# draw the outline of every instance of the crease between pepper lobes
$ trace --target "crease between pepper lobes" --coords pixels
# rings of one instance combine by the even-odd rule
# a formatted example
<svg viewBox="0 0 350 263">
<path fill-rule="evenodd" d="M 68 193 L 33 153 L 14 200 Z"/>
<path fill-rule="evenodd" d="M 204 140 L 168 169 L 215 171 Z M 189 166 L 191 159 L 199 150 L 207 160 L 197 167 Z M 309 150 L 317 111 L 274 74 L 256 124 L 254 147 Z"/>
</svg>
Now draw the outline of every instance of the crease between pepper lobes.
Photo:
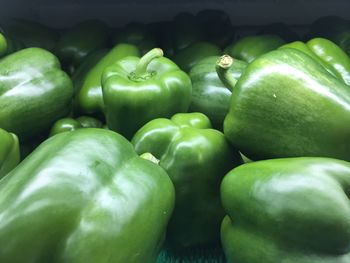
<svg viewBox="0 0 350 263">
<path fill-rule="evenodd" d="M 3 246 L 0 250 L 0 261 L 8 263 L 33 262 L 88 263 L 104 262 L 113 263 L 154 263 L 163 242 L 167 223 L 172 212 L 174 201 L 174 188 L 166 172 L 152 161 L 149 155 L 139 157 L 129 142 L 119 134 L 102 129 L 86 128 L 54 136 L 44 142 L 17 167 L 0 181 L 0 242 Z M 20 247 L 22 253 L 17 253 Z"/>
</svg>

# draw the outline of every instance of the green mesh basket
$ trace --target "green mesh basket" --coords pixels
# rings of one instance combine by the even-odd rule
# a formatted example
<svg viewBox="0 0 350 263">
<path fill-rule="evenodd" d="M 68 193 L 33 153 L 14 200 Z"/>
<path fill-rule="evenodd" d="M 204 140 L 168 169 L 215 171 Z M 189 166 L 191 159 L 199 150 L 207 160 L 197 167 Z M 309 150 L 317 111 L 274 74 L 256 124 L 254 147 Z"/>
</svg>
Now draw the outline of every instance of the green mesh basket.
<svg viewBox="0 0 350 263">
<path fill-rule="evenodd" d="M 157 259 L 156 263 L 226 263 L 226 261 L 223 253 L 221 249 L 219 248 L 213 248 L 209 249 L 195 249 L 189 250 L 183 253 L 174 253 L 166 250 L 162 250 Z"/>
</svg>

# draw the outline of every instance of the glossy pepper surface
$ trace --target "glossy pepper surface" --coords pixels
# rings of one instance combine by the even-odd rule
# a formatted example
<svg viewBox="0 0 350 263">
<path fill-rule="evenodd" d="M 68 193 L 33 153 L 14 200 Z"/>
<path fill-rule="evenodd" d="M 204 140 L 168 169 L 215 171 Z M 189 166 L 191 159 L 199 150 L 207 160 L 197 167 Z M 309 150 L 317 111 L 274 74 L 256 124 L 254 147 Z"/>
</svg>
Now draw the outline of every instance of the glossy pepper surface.
<svg viewBox="0 0 350 263">
<path fill-rule="evenodd" d="M 289 43 L 280 47 L 281 48 L 294 48 L 299 50 L 305 53 L 310 56 L 315 60 L 319 62 L 324 68 L 338 78 L 342 80 L 345 84 L 350 85 L 350 59 L 348 55 L 337 45 L 331 41 L 327 39 L 321 38 L 315 38 L 305 43 L 298 41 Z"/>
<path fill-rule="evenodd" d="M 101 128 L 103 127 L 103 123 L 99 120 L 90 116 L 81 116 L 75 119 L 80 123 L 83 128 Z"/>
<path fill-rule="evenodd" d="M 92 68 L 109 52 L 109 49 L 105 48 L 101 49 L 99 49 L 92 52 L 87 55 L 83 60 L 79 66 L 75 69 L 73 75 L 72 73 L 71 77 L 73 84 L 74 89 L 73 106 L 73 114 L 76 116 L 82 114 L 81 110 L 79 106 L 80 104 L 78 95 L 87 75 Z"/>
<path fill-rule="evenodd" d="M 229 108 L 232 91 L 220 80 L 217 74 L 215 66 L 216 62 L 219 58 L 218 56 L 210 56 L 199 61 L 191 70 L 189 74 L 192 82 L 192 98 L 189 111 L 194 112 L 200 112 L 208 116 L 214 127 L 223 130 L 223 122 Z M 247 65 L 246 62 L 235 59 L 230 67 L 228 74 L 232 74 L 233 79 L 238 79 Z"/>
<path fill-rule="evenodd" d="M 67 118 L 69 117 L 61 119 L 57 121 L 56 121 L 51 129 L 50 134 L 50 136 L 56 135 L 56 134 L 68 131 L 73 131 L 82 128 L 82 126 L 79 121 L 76 120 L 72 118 Z"/>
<path fill-rule="evenodd" d="M 307 55 L 296 49 L 287 48 L 270 52 L 257 59 L 248 66 L 234 87 L 230 104 L 230 109 L 224 121 L 224 132 L 228 139 L 245 155 L 251 159 L 266 159 L 282 157 L 314 156 L 329 157 L 345 160 L 350 160 L 350 125 L 350 89 L 347 85 L 324 69 L 324 67 Z"/>
<path fill-rule="evenodd" d="M 70 110 L 71 101 L 73 93 L 72 83 L 69 77 L 61 70 L 59 61 L 54 55 L 49 52 L 39 48 L 29 48 L 17 52 L 7 56 L 0 61 L 0 127 L 8 131 L 16 134 L 21 139 L 28 139 L 50 128 L 55 121 L 65 116 Z"/>
<path fill-rule="evenodd" d="M 300 157 L 261 161 L 243 165 L 233 170 L 225 176 L 221 186 L 221 192 L 222 202 L 227 214 L 222 224 L 221 234 L 222 242 L 228 263 L 254 263 L 258 262 L 271 263 L 350 263 L 350 214 L 349 199 L 350 177 L 350 163 L 330 158 Z"/>
<path fill-rule="evenodd" d="M 245 61 L 249 63 L 251 62 L 260 56 L 270 51 L 274 50 L 284 44 L 286 43 L 282 38 L 276 35 L 259 35 L 257 36 L 250 36 L 244 37 L 240 39 L 236 42 L 229 46 L 225 48 L 225 53 L 237 59 Z"/>
<path fill-rule="evenodd" d="M 174 191 L 171 181 L 164 170 L 154 163 L 138 156 L 129 142 L 121 136 L 111 131 L 90 128 L 59 134 L 47 140 L 42 144 L 15 169 L 0 181 L 0 242 L 2 246 L 0 253 L 0 261 L 8 263 L 32 262 L 39 263 L 91 263 L 101 262 L 112 263 L 153 263 L 164 238 L 164 232 L 173 207 Z M 151 158 L 146 154 L 145 159 Z"/>
<path fill-rule="evenodd" d="M 75 94 L 79 92 L 81 88 L 87 74 L 109 51 L 107 48 L 102 48 L 104 49 L 99 49 L 92 52 L 83 59 L 82 63 L 78 66 L 74 72 L 71 77 L 74 87 Z"/>
<path fill-rule="evenodd" d="M 219 186 L 224 175 L 230 170 L 242 162 L 239 153 L 232 148 L 222 133 L 211 128 L 210 120 L 202 113 L 182 113 L 174 115 L 171 119 L 160 118 L 150 121 L 139 130 L 131 140 L 138 154 L 149 152 L 159 159 L 159 165 L 165 169 L 174 183 L 176 195 L 175 209 L 168 227 L 166 243 L 168 249 L 178 251 L 194 247 L 207 247 L 219 244 L 219 234 L 220 224 L 223 217 L 223 210 L 220 203 Z"/>
<path fill-rule="evenodd" d="M 20 159 L 19 143 L 18 139 L 16 135 L 12 133 L 8 133 L 8 132 L 0 128 L 0 179 L 4 176 L 10 171 L 19 163 Z"/>
<path fill-rule="evenodd" d="M 0 32 L 0 57 L 4 56 L 7 52 L 7 41 L 4 35 Z"/>
<path fill-rule="evenodd" d="M 176 113 L 187 111 L 190 103 L 192 86 L 189 76 L 170 60 L 164 57 L 161 49 L 156 48 L 151 50 L 141 58 L 135 57 L 128 57 L 119 61 L 113 65 L 106 68 L 102 78 L 103 96 L 105 107 L 106 118 L 108 127 L 128 138 L 132 138 L 135 132 L 150 120 L 162 117 L 170 117 Z"/>
<path fill-rule="evenodd" d="M 50 134 L 50 136 L 56 135 L 56 134 L 68 131 L 73 131 L 82 128 L 102 128 L 103 124 L 98 119 L 88 116 L 82 116 L 80 117 L 75 119 L 66 117 L 59 120 L 55 122 L 51 129 Z"/>
<path fill-rule="evenodd" d="M 83 113 L 87 113 L 91 114 L 96 113 L 103 112 L 104 108 L 103 97 L 102 92 L 101 81 L 102 75 L 105 69 L 115 63 L 119 60 L 129 56 L 138 56 L 140 53 L 137 47 L 133 45 L 127 44 L 118 44 L 113 48 L 98 61 L 88 72 L 81 83 L 81 87 L 77 87 L 78 92 L 77 97 L 77 103 L 79 106 L 79 111 Z"/>
</svg>

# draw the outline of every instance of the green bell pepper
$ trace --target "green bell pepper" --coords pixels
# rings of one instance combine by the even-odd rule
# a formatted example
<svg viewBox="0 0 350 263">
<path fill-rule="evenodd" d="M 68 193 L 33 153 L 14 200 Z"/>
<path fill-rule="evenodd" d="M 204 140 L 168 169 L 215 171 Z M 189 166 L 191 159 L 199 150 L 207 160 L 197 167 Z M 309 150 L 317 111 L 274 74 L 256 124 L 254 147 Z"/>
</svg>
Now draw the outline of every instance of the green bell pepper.
<svg viewBox="0 0 350 263">
<path fill-rule="evenodd" d="M 86 75 L 83 82 L 81 83 L 81 87 L 77 87 L 78 93 L 76 98 L 78 106 L 80 112 L 89 114 L 100 113 L 104 110 L 103 96 L 102 94 L 101 79 L 103 72 L 106 68 L 121 59 L 130 56 L 139 56 L 139 51 L 137 47 L 133 45 L 129 44 L 118 44 L 112 49 L 96 63 L 94 67 L 92 67 Z"/>
<path fill-rule="evenodd" d="M 249 63 L 251 62 L 260 56 L 270 51 L 274 50 L 284 44 L 285 42 L 282 38 L 276 35 L 259 35 L 257 36 L 250 36 L 244 37 L 240 39 L 236 42 L 229 46 L 225 48 L 225 53 L 235 58 L 245 61 Z"/>
<path fill-rule="evenodd" d="M 108 33 L 108 29 L 106 25 L 100 21 L 90 20 L 78 24 L 66 30 L 61 36 L 57 44 L 55 49 L 55 53 L 59 58 L 63 66 L 68 69 L 72 67 L 71 71 L 74 71 L 81 64 L 83 60 L 90 52 L 106 47 L 109 38 Z"/>
<path fill-rule="evenodd" d="M 216 72 L 215 65 L 219 57 L 217 56 L 210 56 L 212 57 L 205 58 L 198 62 L 192 69 L 189 74 L 192 82 L 192 98 L 189 111 L 194 112 L 200 112 L 208 116 L 211 122 L 215 128 L 222 130 L 224 118 L 228 112 L 230 99 L 232 94 L 231 90 L 226 87 L 219 78 Z M 238 79 L 246 67 L 248 63 L 235 59 L 229 71 L 233 78 Z"/>
<path fill-rule="evenodd" d="M 74 72 L 71 77 L 74 87 L 75 94 L 77 94 L 83 84 L 85 78 L 89 71 L 110 51 L 107 49 L 100 49 L 94 51 L 90 53 L 83 59 L 82 63 L 78 66 Z"/>
<path fill-rule="evenodd" d="M 117 44 L 124 43 L 135 45 L 140 50 L 142 55 L 146 53 L 153 48 L 157 46 L 157 44 L 155 38 L 147 27 L 147 26 L 140 23 L 131 23 L 127 25 L 124 28 L 117 30 L 116 34 L 113 40 L 113 43 Z"/>
<path fill-rule="evenodd" d="M 186 72 L 188 72 L 201 60 L 207 57 L 212 56 L 218 56 L 222 53 L 219 47 L 215 45 L 208 42 L 194 42 L 185 48 L 181 50 L 175 55 L 173 59 L 176 64 L 183 70 Z"/>
<path fill-rule="evenodd" d="M 7 31 L 4 31 L 16 40 L 24 44 L 24 47 L 37 47 L 45 49 L 51 51 L 53 51 L 56 45 L 57 41 L 59 37 L 58 32 L 41 24 L 37 22 L 21 19 L 13 19 L 10 23 Z"/>
<path fill-rule="evenodd" d="M 323 38 L 317 38 L 310 40 L 306 44 L 300 41 L 289 43 L 280 47 L 281 48 L 294 48 L 299 50 L 307 54 L 320 63 L 325 69 L 344 82 L 345 84 L 350 85 L 350 59 L 348 56 L 341 48 L 331 41 Z"/>
<path fill-rule="evenodd" d="M 7 41 L 4 35 L 0 32 L 0 57 L 4 56 L 7 52 Z"/>
<path fill-rule="evenodd" d="M 82 128 L 102 128 L 103 125 L 102 122 L 95 118 L 88 116 L 82 116 L 76 119 L 70 118 L 63 118 L 55 122 L 50 132 L 50 136 L 56 135 L 56 134 L 68 131 L 73 131 Z"/>
<path fill-rule="evenodd" d="M 78 129 L 82 128 L 82 126 L 79 121 L 76 120 L 72 118 L 63 118 L 55 122 L 51 129 L 50 134 L 50 136 L 53 136 L 60 133 L 68 131 L 74 131 Z"/>
<path fill-rule="evenodd" d="M 83 128 L 101 128 L 103 127 L 103 123 L 99 120 L 95 118 L 88 116 L 81 116 L 75 119 L 80 123 Z"/>
<path fill-rule="evenodd" d="M 130 57 L 120 60 L 110 67 L 107 67 L 102 77 L 103 97 L 107 124 L 109 128 L 120 133 L 127 138 L 131 138 L 137 130 L 149 121 L 156 118 L 165 117 L 170 117 L 176 113 L 188 111 L 191 98 L 191 91 L 192 87 L 190 78 L 187 74 L 179 69 L 177 65 L 170 60 L 164 57 L 161 49 L 155 48 L 150 51 L 141 58 L 135 57 Z"/>
<path fill-rule="evenodd" d="M 89 128 L 72 132 L 59 134 L 47 140 L 11 172 L 0 181 L 0 245 L 0 261 L 8 263 L 34 262 L 87 263 L 103 262 L 108 263 L 154 263 L 163 241 L 167 223 L 171 215 L 174 203 L 174 188 L 165 171 L 151 161 L 151 156 L 147 154 L 140 158 L 135 152 L 131 144 L 121 136 L 111 131 Z"/>
<path fill-rule="evenodd" d="M 323 68 L 320 64 L 304 53 L 298 50 L 290 48 L 286 48 L 267 53 L 250 64 L 243 73 L 233 89 L 229 113 L 224 120 L 224 133 L 233 144 L 245 155 L 251 159 L 268 159 L 282 157 L 310 156 L 331 157 L 350 161 L 350 126 L 350 88 Z M 224 79 L 227 74 L 220 74 Z M 218 67 L 222 66 L 219 60 Z"/>
<path fill-rule="evenodd" d="M 50 128 L 55 121 L 65 116 L 70 110 L 71 100 L 73 93 L 72 83 L 68 76 L 60 68 L 59 60 L 49 52 L 39 48 L 29 48 L 17 52 L 7 56 L 0 61 L 0 127 L 8 131 L 16 134 L 22 140 L 28 139 Z"/>
<path fill-rule="evenodd" d="M 78 66 L 74 72 L 71 77 L 73 84 L 74 89 L 73 104 L 73 115 L 78 115 L 83 114 L 80 112 L 78 95 L 88 73 L 109 51 L 108 49 L 100 49 L 91 52 L 83 59 L 82 63 Z"/>
<path fill-rule="evenodd" d="M 221 192 L 222 202 L 227 214 L 222 224 L 221 234 L 222 242 L 228 263 L 254 263 L 258 262 L 269 263 L 350 263 L 350 215 L 349 200 L 350 178 L 350 163 L 334 159 L 309 157 L 301 157 L 261 161 L 240 166 L 226 175 L 221 186 Z"/>
<path fill-rule="evenodd" d="M 174 184 L 176 196 L 175 208 L 167 229 L 166 247 L 171 250 L 180 251 L 193 247 L 207 247 L 218 245 L 220 241 L 219 233 L 220 225 L 224 214 L 220 203 L 219 186 L 224 175 L 234 167 L 241 164 L 242 160 L 238 152 L 233 149 L 222 133 L 211 128 L 210 120 L 202 113 L 181 113 L 175 115 L 170 119 L 161 118 L 153 120 L 142 127 L 133 137 L 132 142 L 138 154 L 149 152 L 159 160 L 159 165 L 165 169 Z"/>
<path fill-rule="evenodd" d="M 20 160 L 19 142 L 17 137 L 16 135 L 12 133 L 8 133 L 8 132 L 0 128 L 0 146 L 1 144 L 0 151 L 0 179 L 4 176 L 15 167 L 16 167 Z"/>
</svg>

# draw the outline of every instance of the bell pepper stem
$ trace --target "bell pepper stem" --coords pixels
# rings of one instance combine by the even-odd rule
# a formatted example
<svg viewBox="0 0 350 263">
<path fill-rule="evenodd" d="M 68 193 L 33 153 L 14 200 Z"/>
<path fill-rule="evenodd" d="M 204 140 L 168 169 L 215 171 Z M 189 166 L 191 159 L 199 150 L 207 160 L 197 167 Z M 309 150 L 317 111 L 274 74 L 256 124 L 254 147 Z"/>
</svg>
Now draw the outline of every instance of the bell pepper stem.
<svg viewBox="0 0 350 263">
<path fill-rule="evenodd" d="M 153 59 L 161 57 L 164 55 L 163 50 L 159 48 L 155 48 L 151 50 L 142 57 L 137 65 L 135 70 L 134 73 L 137 77 L 138 76 L 145 74 L 147 72 L 147 68 Z"/>
<path fill-rule="evenodd" d="M 237 82 L 237 80 L 230 74 L 229 70 L 231 67 L 234 61 L 234 60 L 231 56 L 227 55 L 222 55 L 218 60 L 216 64 L 216 71 L 220 79 L 226 87 L 230 89 L 232 91 L 234 87 Z"/>
</svg>

